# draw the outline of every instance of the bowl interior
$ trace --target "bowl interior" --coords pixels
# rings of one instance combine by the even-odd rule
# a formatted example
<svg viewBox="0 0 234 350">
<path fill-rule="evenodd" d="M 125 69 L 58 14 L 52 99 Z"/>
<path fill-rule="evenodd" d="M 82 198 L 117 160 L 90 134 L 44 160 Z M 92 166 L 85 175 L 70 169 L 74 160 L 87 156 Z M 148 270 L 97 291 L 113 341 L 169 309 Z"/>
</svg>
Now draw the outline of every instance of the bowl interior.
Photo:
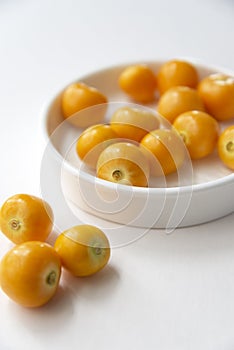
<svg viewBox="0 0 234 350">
<path fill-rule="evenodd" d="M 75 148 L 76 142 L 83 129 L 76 127 L 64 120 L 61 109 L 61 100 L 62 90 L 53 98 L 46 111 L 45 128 L 45 132 L 58 156 L 75 171 L 78 169 L 83 175 L 88 174 L 95 179 L 95 172 L 84 165 L 79 159 L 76 153 Z M 187 154 L 183 168 L 176 173 L 165 177 L 150 180 L 149 188 L 170 188 L 172 187 L 204 184 L 221 179 L 234 176 L 233 172 L 226 168 L 220 160 L 216 151 L 213 154 L 203 159 L 191 162 Z M 127 95 L 122 92 L 118 85 L 118 78 L 122 70 L 128 65 L 121 65 L 96 72 L 80 78 L 79 80 L 98 89 L 107 96 L 109 102 L 104 122 L 108 123 L 111 116 L 114 110 L 127 105 L 149 109 L 155 113 L 157 104 L 157 101 L 143 106 L 136 105 L 133 101 L 129 99 Z M 196 64 L 200 79 L 209 74 L 214 73 L 220 70 L 199 64 Z M 164 62 L 148 62 L 147 63 L 156 73 L 160 66 Z M 170 128 L 170 124 L 163 118 L 156 115 L 156 117 L 159 117 L 164 128 Z M 224 122 L 219 124 L 221 125 L 221 129 L 231 124 L 233 122 Z M 97 108 L 97 112 L 99 107 L 97 106 L 91 108 Z"/>
</svg>

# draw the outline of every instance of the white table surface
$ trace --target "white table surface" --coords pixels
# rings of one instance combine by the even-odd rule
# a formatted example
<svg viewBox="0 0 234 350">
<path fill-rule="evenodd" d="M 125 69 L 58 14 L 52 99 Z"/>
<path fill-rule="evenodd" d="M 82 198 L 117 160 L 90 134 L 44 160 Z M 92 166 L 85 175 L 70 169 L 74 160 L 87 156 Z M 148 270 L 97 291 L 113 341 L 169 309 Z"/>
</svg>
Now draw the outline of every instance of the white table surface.
<svg viewBox="0 0 234 350">
<path fill-rule="evenodd" d="M 22 192 L 40 195 L 40 169 L 45 143 L 42 135 L 40 113 L 43 103 L 64 85 L 80 76 L 100 68 L 128 61 L 181 57 L 196 58 L 204 62 L 234 70 L 234 2 L 230 0 L 182 0 L 172 1 L 144 0 L 95 1 L 55 0 L 0 0 L 0 157 L 1 161 L 0 182 L 0 198 L 2 202 L 11 195 Z M 85 350 L 95 349 L 176 350 L 232 350 L 234 345 L 234 214 L 213 222 L 188 228 L 178 229 L 168 236 L 163 230 L 153 230 L 133 244 L 114 249 L 109 266 L 99 274 L 89 279 L 77 280 L 64 273 L 58 295 L 43 308 L 33 310 L 25 309 L 12 302 L 0 291 L 0 350 L 80 349 Z M 0 256 L 12 246 L 5 237 L 0 236 Z"/>
</svg>

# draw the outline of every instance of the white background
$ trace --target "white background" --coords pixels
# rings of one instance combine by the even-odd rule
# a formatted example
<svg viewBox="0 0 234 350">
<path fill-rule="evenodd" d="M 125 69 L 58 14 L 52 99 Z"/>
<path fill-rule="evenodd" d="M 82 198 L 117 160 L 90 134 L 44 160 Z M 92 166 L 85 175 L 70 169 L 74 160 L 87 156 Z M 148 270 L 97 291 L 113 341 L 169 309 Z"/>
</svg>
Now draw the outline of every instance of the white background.
<svg viewBox="0 0 234 350">
<path fill-rule="evenodd" d="M 100 68 L 125 62 L 180 57 L 189 57 L 234 70 L 234 2 L 230 0 L 163 0 L 117 0 L 82 1 L 68 0 L 0 0 L 0 158 L 1 162 L 0 181 L 0 199 L 2 203 L 10 195 L 23 192 L 40 195 L 40 164 L 45 145 L 41 128 L 40 111 L 46 100 L 63 86 L 80 76 Z M 24 309 L 12 302 L 1 292 L 0 297 L 0 350 L 78 349 L 87 350 L 93 349 L 178 350 L 230 350 L 234 348 L 234 218 L 233 214 L 214 222 L 189 228 L 177 229 L 172 235 L 166 235 L 163 230 L 152 231 L 134 244 L 113 250 L 110 265 L 98 275 L 84 280 L 77 280 L 64 273 L 61 287 L 56 297 L 45 307 L 35 310 Z M 11 245 L 2 235 L 0 241 L 0 254 L 4 254 Z"/>
</svg>

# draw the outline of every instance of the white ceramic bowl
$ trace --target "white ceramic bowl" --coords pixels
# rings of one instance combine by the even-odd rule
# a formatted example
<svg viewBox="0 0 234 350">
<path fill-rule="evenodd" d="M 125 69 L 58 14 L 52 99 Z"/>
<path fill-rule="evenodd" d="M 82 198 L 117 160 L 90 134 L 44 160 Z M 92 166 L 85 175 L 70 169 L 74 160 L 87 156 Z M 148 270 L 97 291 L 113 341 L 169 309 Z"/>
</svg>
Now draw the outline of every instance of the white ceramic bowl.
<svg viewBox="0 0 234 350">
<path fill-rule="evenodd" d="M 95 174 L 83 167 L 75 153 L 74 146 L 77 139 L 82 130 L 78 129 L 64 121 L 61 111 L 61 98 L 62 90 L 48 102 L 43 111 L 43 125 L 48 144 L 46 149 L 56 161 L 60 171 L 56 173 L 57 181 L 51 191 L 62 191 L 64 199 L 71 210 L 77 207 L 100 218 L 125 225 L 147 228 L 165 228 L 169 230 L 179 227 L 195 225 L 219 218 L 234 211 L 234 174 L 223 165 L 215 152 L 207 158 L 191 163 L 187 162 L 185 173 L 188 178 L 184 181 L 185 176 L 181 173 L 181 180 L 178 185 L 174 185 L 173 178 L 165 185 L 158 188 L 154 187 L 142 188 L 115 184 L 95 177 Z M 81 81 L 97 88 L 107 96 L 110 103 L 111 108 L 120 106 L 118 102 L 123 105 L 131 102 L 118 86 L 118 78 L 123 69 L 131 63 L 105 69 L 79 78 L 75 81 Z M 196 66 L 201 78 L 211 73 L 218 72 L 224 72 L 233 75 L 233 73 L 223 69 L 219 69 L 193 62 Z M 145 62 L 156 72 L 163 62 L 159 61 Z M 156 108 L 153 104 L 148 108 Z"/>
</svg>

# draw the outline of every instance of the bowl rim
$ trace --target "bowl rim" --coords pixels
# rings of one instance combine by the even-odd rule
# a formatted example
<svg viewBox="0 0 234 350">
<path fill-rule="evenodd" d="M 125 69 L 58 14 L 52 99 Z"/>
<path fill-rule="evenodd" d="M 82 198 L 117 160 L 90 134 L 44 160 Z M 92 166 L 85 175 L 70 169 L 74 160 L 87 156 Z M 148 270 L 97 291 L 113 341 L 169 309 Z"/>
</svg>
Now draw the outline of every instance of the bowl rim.
<svg viewBox="0 0 234 350">
<path fill-rule="evenodd" d="M 118 191 L 123 192 L 133 192 L 139 195 L 145 195 L 148 191 L 150 194 L 161 195 L 174 195 L 179 193 L 183 195 L 202 191 L 206 191 L 234 183 L 234 173 L 229 174 L 219 178 L 202 183 L 182 186 L 166 187 L 148 187 L 128 186 L 121 184 L 116 184 L 106 180 L 101 179 L 82 170 L 76 168 L 66 160 L 65 161 L 59 152 L 53 145 L 50 139 L 50 135 L 48 133 L 47 123 L 48 119 L 48 113 L 54 100 L 61 94 L 65 87 L 72 83 L 88 78 L 89 76 L 108 72 L 114 69 L 119 69 L 124 68 L 128 65 L 137 64 L 145 64 L 149 65 L 162 64 L 170 60 L 178 59 L 185 60 L 193 64 L 195 64 L 198 69 L 204 69 L 213 70 L 217 72 L 220 72 L 234 76 L 234 72 L 229 69 L 218 66 L 206 64 L 199 59 L 184 57 L 175 57 L 177 58 L 172 58 L 138 61 L 123 62 L 119 64 L 112 65 L 96 70 L 92 71 L 72 80 L 54 93 L 43 104 L 40 114 L 42 122 L 42 132 L 46 141 L 59 163 L 64 165 L 66 169 L 72 174 L 81 178 L 90 183 L 95 183 L 108 189 L 113 189 L 113 186 L 118 186 Z"/>
</svg>

